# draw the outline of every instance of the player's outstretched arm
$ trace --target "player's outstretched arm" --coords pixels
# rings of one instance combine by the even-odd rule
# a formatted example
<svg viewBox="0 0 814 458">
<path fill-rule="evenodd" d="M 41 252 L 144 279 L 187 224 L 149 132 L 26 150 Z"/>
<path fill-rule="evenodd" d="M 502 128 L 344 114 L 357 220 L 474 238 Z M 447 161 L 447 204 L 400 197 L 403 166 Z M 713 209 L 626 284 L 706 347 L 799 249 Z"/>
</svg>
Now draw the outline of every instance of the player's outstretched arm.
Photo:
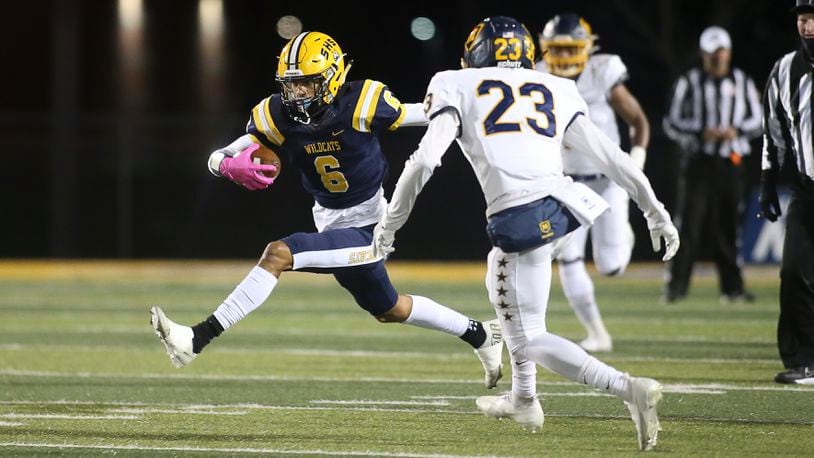
<svg viewBox="0 0 814 458">
<path fill-rule="evenodd" d="M 666 250 L 662 260 L 666 261 L 672 258 L 678 250 L 679 242 L 678 233 L 662 203 L 656 198 L 648 179 L 627 154 L 626 154 L 585 116 L 579 115 L 570 125 L 564 134 L 564 143 L 571 149 L 589 155 L 602 172 L 626 190 L 626 191 L 643 212 L 649 227 L 654 251 L 660 251 L 661 239 L 665 240 Z"/>
<path fill-rule="evenodd" d="M 402 106 L 405 112 L 405 117 L 399 127 L 420 127 L 427 126 L 429 121 L 427 117 L 422 103 L 404 103 Z"/>
<path fill-rule="evenodd" d="M 428 128 L 417 149 L 406 162 L 403 170 L 398 180 L 390 202 L 384 214 L 374 230 L 374 256 L 385 256 L 394 251 L 393 245 L 395 234 L 406 222 L 419 194 L 437 166 L 439 165 L 444 154 L 457 135 L 459 123 L 456 113 L 450 111 L 444 111 L 435 116 L 429 123 Z"/>
</svg>

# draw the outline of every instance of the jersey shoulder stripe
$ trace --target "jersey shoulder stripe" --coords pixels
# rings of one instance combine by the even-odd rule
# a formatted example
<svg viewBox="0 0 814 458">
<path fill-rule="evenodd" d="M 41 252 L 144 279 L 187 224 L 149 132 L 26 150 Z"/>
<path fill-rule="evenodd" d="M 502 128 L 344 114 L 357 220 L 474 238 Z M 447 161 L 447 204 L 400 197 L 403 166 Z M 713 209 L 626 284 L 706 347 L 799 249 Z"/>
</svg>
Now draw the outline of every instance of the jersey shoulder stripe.
<svg viewBox="0 0 814 458">
<path fill-rule="evenodd" d="M 285 136 L 280 131 L 276 125 L 270 110 L 271 96 L 262 100 L 252 111 L 252 119 L 254 124 L 263 135 L 273 144 L 280 147 L 285 140 Z"/>
<path fill-rule="evenodd" d="M 365 80 L 361 90 L 353 113 L 352 126 L 355 130 L 362 132 L 370 132 L 373 119 L 375 115 L 381 93 L 385 87 L 383 83 L 371 80 Z"/>
<path fill-rule="evenodd" d="M 402 103 L 394 96 L 390 90 L 385 89 L 383 99 L 384 97 L 385 102 L 398 112 L 398 115 L 396 119 L 388 128 L 388 130 L 393 131 L 399 128 L 404 119 L 406 115 L 406 110 Z"/>
</svg>

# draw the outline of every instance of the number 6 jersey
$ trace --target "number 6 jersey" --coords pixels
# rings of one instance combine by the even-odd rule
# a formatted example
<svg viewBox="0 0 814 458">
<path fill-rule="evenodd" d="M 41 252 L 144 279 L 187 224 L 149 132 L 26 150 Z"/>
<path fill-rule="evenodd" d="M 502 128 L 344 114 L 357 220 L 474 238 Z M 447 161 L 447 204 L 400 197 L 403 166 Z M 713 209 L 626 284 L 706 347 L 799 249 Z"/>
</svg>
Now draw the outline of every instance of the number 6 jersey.
<svg viewBox="0 0 814 458">
<path fill-rule="evenodd" d="M 488 215 L 544 197 L 570 180 L 564 177 L 561 152 L 564 131 L 578 114 L 587 114 L 587 107 L 573 81 L 529 69 L 488 67 L 439 72 L 434 76 L 429 85 L 425 102 L 425 109 L 430 119 L 446 111 L 457 111 L 461 126 L 458 135 L 458 141 L 465 156 L 472 166 L 485 195 Z"/>
</svg>

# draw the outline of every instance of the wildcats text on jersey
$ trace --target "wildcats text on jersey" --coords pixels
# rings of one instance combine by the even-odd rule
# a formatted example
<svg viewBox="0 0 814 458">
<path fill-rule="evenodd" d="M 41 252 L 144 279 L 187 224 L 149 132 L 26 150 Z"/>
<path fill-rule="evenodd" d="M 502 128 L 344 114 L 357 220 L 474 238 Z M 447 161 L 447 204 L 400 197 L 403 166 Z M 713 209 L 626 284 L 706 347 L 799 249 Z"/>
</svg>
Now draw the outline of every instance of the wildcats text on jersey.
<svg viewBox="0 0 814 458">
<path fill-rule="evenodd" d="M 341 151 L 342 149 L 341 145 L 339 141 L 326 141 L 322 142 L 316 142 L 305 145 L 304 148 L 307 154 L 314 154 L 326 152 L 330 152 Z"/>
</svg>

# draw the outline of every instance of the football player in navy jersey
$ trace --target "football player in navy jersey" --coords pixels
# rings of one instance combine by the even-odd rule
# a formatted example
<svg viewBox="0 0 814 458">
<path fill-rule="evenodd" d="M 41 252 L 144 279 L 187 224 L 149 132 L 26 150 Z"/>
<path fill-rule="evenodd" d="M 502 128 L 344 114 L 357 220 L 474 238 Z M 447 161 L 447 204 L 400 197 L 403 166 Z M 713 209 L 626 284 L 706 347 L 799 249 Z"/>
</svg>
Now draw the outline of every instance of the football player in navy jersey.
<svg viewBox="0 0 814 458">
<path fill-rule="evenodd" d="M 378 133 L 407 125 L 427 125 L 422 104 L 402 104 L 383 83 L 371 80 L 344 82 L 350 66 L 336 41 L 321 32 L 303 32 L 289 41 L 280 54 L 276 78 L 282 91 L 264 99 L 254 107 L 245 134 L 226 147 L 212 153 L 209 160 L 210 171 L 217 176 L 224 176 L 250 190 L 265 189 L 275 181 L 264 173 L 277 172 L 275 165 L 255 163 L 252 154 L 262 146 L 278 154 L 284 162 L 298 170 L 304 187 L 314 198 L 313 215 L 318 232 L 292 234 L 267 245 L 258 263 L 237 287 L 207 319 L 190 328 L 170 321 L 158 306 L 151 309 L 151 322 L 175 367 L 184 367 L 214 338 L 243 318 L 267 299 L 284 271 L 304 271 L 333 274 L 339 284 L 349 291 L 359 305 L 381 322 L 398 322 L 445 332 L 459 337 L 473 347 L 485 370 L 485 386 L 493 389 L 501 375 L 502 334 L 497 320 L 481 323 L 422 296 L 398 294 L 388 278 L 383 257 L 374 257 L 372 249 L 372 231 L 387 205 L 382 187 L 388 167 L 377 138 Z"/>
</svg>

